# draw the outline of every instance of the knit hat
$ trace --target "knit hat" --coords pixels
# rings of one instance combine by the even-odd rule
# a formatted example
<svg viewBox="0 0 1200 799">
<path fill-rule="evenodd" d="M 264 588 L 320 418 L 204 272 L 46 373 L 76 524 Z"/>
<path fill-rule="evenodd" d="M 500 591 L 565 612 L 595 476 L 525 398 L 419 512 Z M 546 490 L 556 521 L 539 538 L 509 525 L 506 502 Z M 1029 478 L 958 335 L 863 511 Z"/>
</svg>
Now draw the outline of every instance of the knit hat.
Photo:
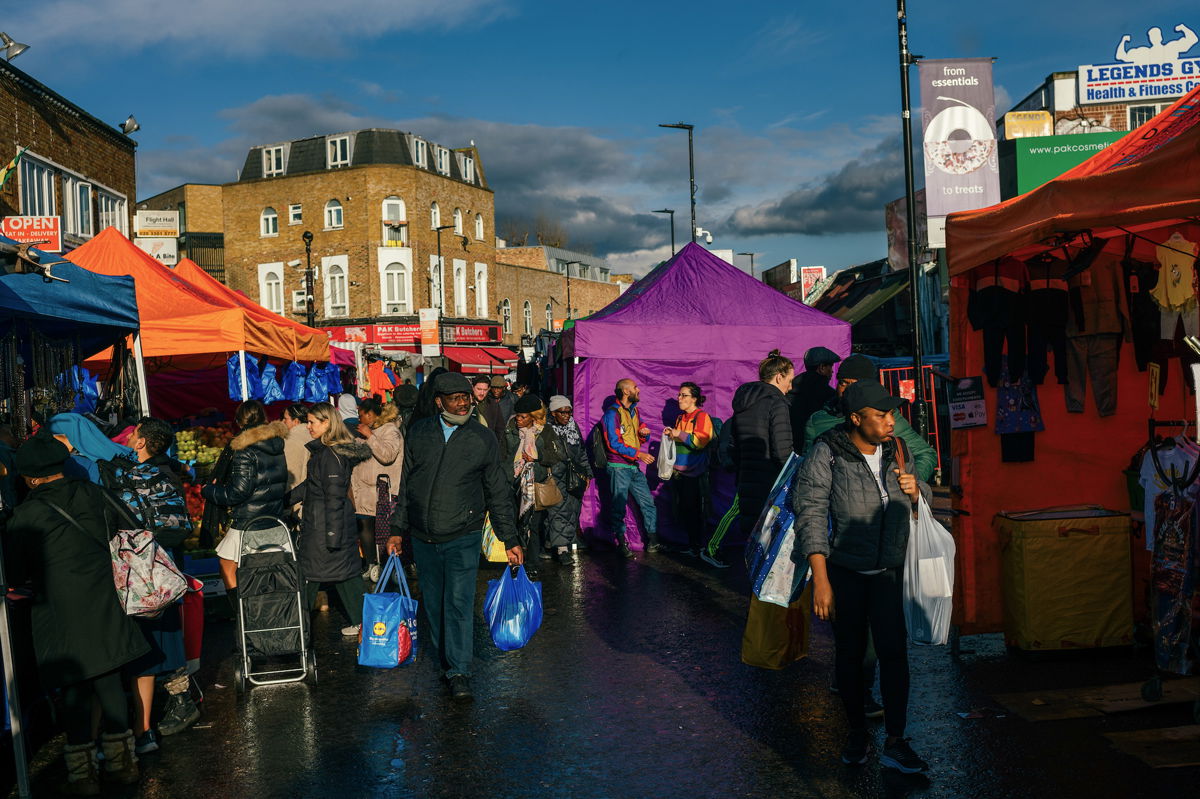
<svg viewBox="0 0 1200 799">
<path fill-rule="evenodd" d="M 807 369 L 811 370 L 823 365 L 831 365 L 837 363 L 842 360 L 834 351 L 822 346 L 816 346 L 808 350 L 805 354 L 803 360 L 804 365 Z"/>
<path fill-rule="evenodd" d="M 551 413 L 562 408 L 571 408 L 573 407 L 570 399 L 562 395 L 554 395 L 549 399 L 548 409 Z"/>
<path fill-rule="evenodd" d="M 393 394 L 393 400 L 398 407 L 402 409 L 410 409 L 415 407 L 417 403 L 419 392 L 418 388 L 411 384 L 403 384 L 396 388 Z"/>
<path fill-rule="evenodd" d="M 436 395 L 448 395 L 460 393 L 470 394 L 472 390 L 471 384 L 463 374 L 454 372 L 445 372 L 435 377 L 433 381 L 433 390 Z"/>
<path fill-rule="evenodd" d="M 504 377 L 499 375 L 496 375 L 490 378 L 490 387 L 507 388 L 507 381 Z"/>
<path fill-rule="evenodd" d="M 518 399 L 514 407 L 514 413 L 532 413 L 542 409 L 543 405 L 539 397 L 534 394 L 526 394 Z"/>
<path fill-rule="evenodd" d="M 24 476 L 37 478 L 60 474 L 70 453 L 66 446 L 50 435 L 37 435 L 25 442 L 16 452 L 14 465 L 17 472 Z"/>
<path fill-rule="evenodd" d="M 837 373 L 838 379 L 865 380 L 879 380 L 879 370 L 875 363 L 866 355 L 856 354 L 848 357 L 842 361 Z"/>
</svg>

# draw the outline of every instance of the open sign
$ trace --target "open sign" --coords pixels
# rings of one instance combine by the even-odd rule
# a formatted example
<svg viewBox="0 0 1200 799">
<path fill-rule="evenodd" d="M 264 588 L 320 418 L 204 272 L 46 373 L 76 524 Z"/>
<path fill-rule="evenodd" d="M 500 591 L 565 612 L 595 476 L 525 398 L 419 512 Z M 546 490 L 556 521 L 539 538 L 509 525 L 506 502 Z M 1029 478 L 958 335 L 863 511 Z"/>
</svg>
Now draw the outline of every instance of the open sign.
<svg viewBox="0 0 1200 799">
<path fill-rule="evenodd" d="M 0 224 L 0 234 L 22 244 L 31 243 L 39 249 L 48 252 L 62 252 L 61 221 L 59 216 L 11 216 L 4 218 Z"/>
</svg>

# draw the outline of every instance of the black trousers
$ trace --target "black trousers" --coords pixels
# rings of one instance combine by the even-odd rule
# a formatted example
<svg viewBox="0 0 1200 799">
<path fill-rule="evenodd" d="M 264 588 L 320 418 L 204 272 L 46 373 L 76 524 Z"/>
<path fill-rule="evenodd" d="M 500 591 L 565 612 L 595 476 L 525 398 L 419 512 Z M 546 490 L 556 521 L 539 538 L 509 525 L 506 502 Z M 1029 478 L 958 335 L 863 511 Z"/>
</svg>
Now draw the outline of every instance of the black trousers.
<svg viewBox="0 0 1200 799">
<path fill-rule="evenodd" d="M 906 728 L 909 685 L 909 669 L 907 657 L 907 635 L 902 602 L 902 573 L 898 567 L 873 575 L 867 575 L 829 563 L 828 573 L 834 597 L 835 670 L 839 692 L 851 729 L 863 729 L 866 723 L 864 703 L 865 693 L 864 659 L 867 651 L 868 631 L 872 635 L 879 665 L 881 697 L 885 712 L 885 725 L 888 736 L 902 737 Z"/>
<path fill-rule="evenodd" d="M 671 480 L 672 497 L 676 523 L 687 532 L 690 548 L 697 549 L 708 543 L 707 525 L 709 502 L 709 476 L 706 472 L 696 476 L 677 474 Z"/>
<path fill-rule="evenodd" d="M 359 546 L 362 553 L 364 567 L 379 563 L 379 547 L 375 535 L 375 516 L 356 515 L 357 533 Z"/>
<path fill-rule="evenodd" d="M 101 732 L 112 735 L 123 733 L 130 729 L 128 707 L 120 669 L 93 678 L 67 686 L 62 690 L 64 717 L 64 725 L 68 745 L 80 745 L 94 741 L 92 732 L 93 696 L 99 705 L 101 713 Z"/>
</svg>

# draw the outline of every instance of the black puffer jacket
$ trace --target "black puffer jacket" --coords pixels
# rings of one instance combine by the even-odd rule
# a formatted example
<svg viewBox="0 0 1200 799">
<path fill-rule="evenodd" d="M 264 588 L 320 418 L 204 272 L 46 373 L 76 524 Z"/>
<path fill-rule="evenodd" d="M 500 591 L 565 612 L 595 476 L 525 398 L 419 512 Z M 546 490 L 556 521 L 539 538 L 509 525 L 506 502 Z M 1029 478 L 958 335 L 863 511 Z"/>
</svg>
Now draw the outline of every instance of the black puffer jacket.
<svg viewBox="0 0 1200 799">
<path fill-rule="evenodd" d="M 358 553 L 354 504 L 350 492 L 352 473 L 355 466 L 371 457 L 371 450 L 365 442 L 357 439 L 329 446 L 317 438 L 305 445 L 310 454 L 305 481 L 292 491 L 290 500 L 303 502 L 301 534 L 298 545 L 300 564 L 305 580 L 315 582 L 340 582 L 360 575 L 360 558 Z"/>
<path fill-rule="evenodd" d="M 289 430 L 281 421 L 243 430 L 230 443 L 231 456 L 228 479 L 222 483 L 205 485 L 201 491 L 205 499 L 231 509 L 230 525 L 235 529 L 259 516 L 280 517 L 285 513 L 288 479 L 287 464 L 283 448 Z"/>
<path fill-rule="evenodd" d="M 735 393 L 732 403 L 733 415 L 730 420 L 733 458 L 736 468 L 740 513 L 744 516 L 757 517 L 765 504 L 768 495 L 779 473 L 793 451 L 793 439 L 790 421 L 790 406 L 784 394 L 768 383 L 756 381 L 741 385 Z"/>
<path fill-rule="evenodd" d="M 792 495 L 796 532 L 793 559 L 797 564 L 806 565 L 810 554 L 825 554 L 830 563 L 858 571 L 894 568 L 904 565 L 913 507 L 910 498 L 900 490 L 899 480 L 894 470 L 898 468 L 897 446 L 902 447 L 906 473 L 913 473 L 913 460 L 902 440 L 894 437 L 882 444 L 881 470 L 889 498 L 889 505 L 884 509 L 878 484 L 868 464 L 843 427 L 839 426 L 820 436 L 812 447 L 798 473 Z M 928 502 L 931 491 L 925 482 L 917 481 Z"/>
<path fill-rule="evenodd" d="M 511 470 L 502 468 L 496 436 L 487 427 L 471 422 L 456 427 L 447 442 L 444 437 L 440 415 L 415 421 L 406 436 L 403 475 L 392 522 L 392 534 L 402 536 L 412 535 L 426 542 L 443 543 L 483 529 L 484 514 L 489 512 L 495 534 L 510 548 L 520 543 L 515 522 Z"/>
</svg>

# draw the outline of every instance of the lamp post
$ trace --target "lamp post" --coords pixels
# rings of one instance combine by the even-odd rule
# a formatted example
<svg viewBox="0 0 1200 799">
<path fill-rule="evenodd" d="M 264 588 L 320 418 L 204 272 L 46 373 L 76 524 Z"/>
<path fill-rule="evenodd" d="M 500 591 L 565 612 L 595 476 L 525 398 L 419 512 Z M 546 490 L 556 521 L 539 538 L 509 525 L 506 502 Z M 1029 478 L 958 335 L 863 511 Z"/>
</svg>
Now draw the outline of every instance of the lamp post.
<svg viewBox="0 0 1200 799">
<path fill-rule="evenodd" d="M 306 254 L 305 287 L 305 304 L 308 327 L 315 327 L 314 294 L 314 281 L 311 257 L 311 247 L 313 239 L 313 232 L 305 230 L 302 235 Z"/>
<path fill-rule="evenodd" d="M 675 223 L 674 225 L 674 209 L 667 209 L 654 210 L 653 213 L 660 214 L 666 214 L 670 215 L 671 241 L 671 248 L 672 256 L 676 255 Z"/>
<path fill-rule="evenodd" d="M 567 319 L 573 319 L 573 313 L 571 303 L 571 286 L 570 265 L 584 265 L 584 262 L 578 261 L 571 261 L 566 263 L 566 281 L 567 303 Z"/>
<path fill-rule="evenodd" d="M 906 12 L 906 0 L 897 0 L 900 81 L 902 112 L 902 140 L 905 177 L 907 213 L 908 259 L 909 264 L 915 399 L 914 427 L 923 438 L 928 437 L 928 412 L 923 374 L 923 359 L 920 317 L 920 283 L 922 276 L 917 257 L 914 174 L 912 151 L 912 128 L 909 83 L 909 68 L 920 58 L 911 54 L 908 48 Z"/>
<path fill-rule="evenodd" d="M 755 277 L 755 271 L 754 260 L 756 253 L 752 252 L 739 252 L 738 255 L 749 256 L 750 260 L 750 273 L 752 278 Z"/>
<path fill-rule="evenodd" d="M 691 229 L 691 242 L 695 242 L 697 237 L 696 212 L 696 189 L 694 163 L 694 154 L 693 137 L 694 125 L 680 122 L 668 124 L 659 124 L 659 127 L 686 130 L 688 137 L 688 148 L 690 195 Z"/>
<path fill-rule="evenodd" d="M 454 224 L 435 227 L 435 231 L 437 236 L 437 267 L 439 278 L 439 282 L 443 287 L 439 299 L 444 302 L 444 270 L 442 254 L 441 238 L 441 234 L 443 230 L 454 228 Z M 429 281 L 430 305 L 433 306 L 433 274 L 431 269 Z M 442 310 L 442 306 L 438 304 L 439 316 Z"/>
</svg>

